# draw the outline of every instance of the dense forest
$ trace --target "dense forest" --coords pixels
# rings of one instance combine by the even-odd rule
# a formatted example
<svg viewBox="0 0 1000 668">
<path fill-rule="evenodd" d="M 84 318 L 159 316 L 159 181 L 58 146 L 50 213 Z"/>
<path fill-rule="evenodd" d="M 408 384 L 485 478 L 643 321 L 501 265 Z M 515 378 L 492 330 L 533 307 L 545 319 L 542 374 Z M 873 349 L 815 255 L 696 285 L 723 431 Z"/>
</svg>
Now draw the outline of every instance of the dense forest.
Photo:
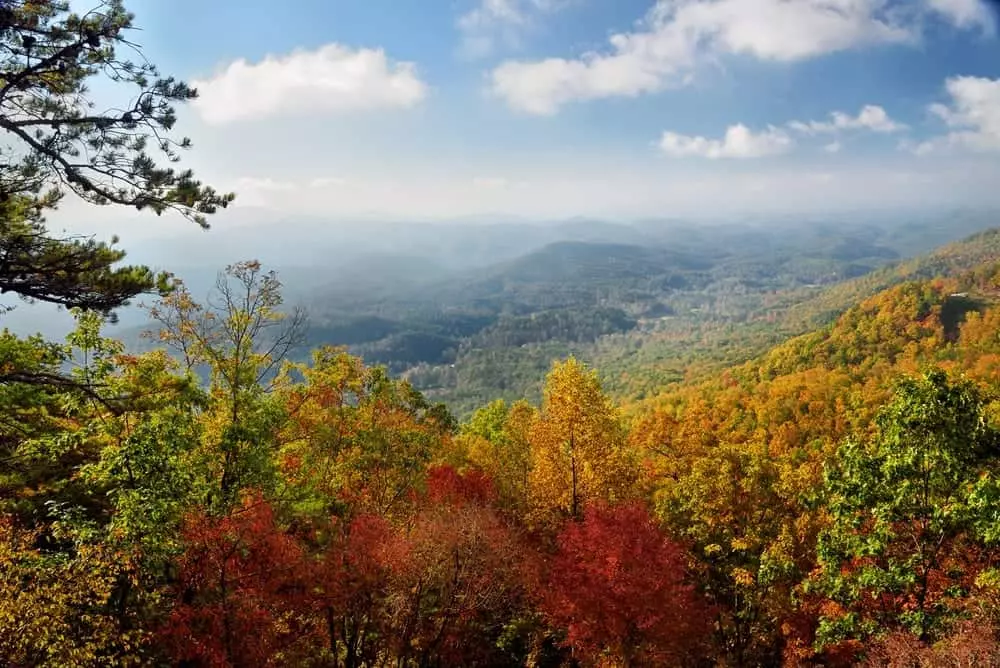
<svg viewBox="0 0 1000 668">
<path fill-rule="evenodd" d="M 872 263 L 861 276 L 827 285 L 783 285 L 787 263 L 777 260 L 741 317 L 652 331 L 685 355 L 658 348 L 638 395 L 608 391 L 595 367 L 551 349 L 537 399 L 484 401 L 462 419 L 374 354 L 364 359 L 341 346 L 316 345 L 306 360 L 298 352 L 317 335 L 305 312 L 287 305 L 280 276 L 253 259 L 229 265 L 205 301 L 171 276 L 128 265 L 114 244 L 52 235 L 43 218 L 69 193 L 92 204 L 178 214 L 199 225 L 235 199 L 154 158 L 174 163 L 190 142 L 167 139 L 177 118 L 173 106 L 195 98 L 196 92 L 144 63 L 120 59 L 133 19 L 117 1 L 81 18 L 60 2 L 4 3 L 0 128 L 20 147 L 0 170 L 0 290 L 71 310 L 77 326 L 64 342 L 0 332 L 0 663 L 7 666 L 985 666 L 1000 663 L 1000 230 L 988 231 L 912 260 L 852 243 Z M 469 309 L 420 336 L 468 338 L 472 347 L 499 351 L 492 364 L 515 363 L 523 345 L 612 340 L 634 330 L 640 319 L 669 318 L 681 305 L 648 297 L 726 281 L 718 262 L 665 249 L 558 244 L 542 264 L 561 276 L 550 284 L 515 258 L 516 278 L 488 276 L 460 291 Z M 116 312 L 141 294 L 150 297 L 148 341 L 141 352 L 106 334 Z M 96 76 L 139 89 L 134 108 L 96 116 L 86 103 L 87 81 Z M 340 338 L 399 335 L 393 320 L 369 313 L 337 330 Z M 434 343 L 415 335 L 405 344 L 419 351 Z"/>
<path fill-rule="evenodd" d="M 905 281 L 851 307 L 834 322 L 705 381 L 682 383 L 639 405 L 615 406 L 593 372 L 573 358 L 553 364 L 540 403 L 494 401 L 461 424 L 410 386 L 338 348 L 319 348 L 309 363 L 281 362 L 301 334 L 303 321 L 281 310 L 280 282 L 253 261 L 229 267 L 214 306 L 198 303 L 180 286 L 154 307 L 162 349 L 136 356 L 100 334 L 100 315 L 79 312 L 79 329 L 46 357 L 21 357 L 22 372 L 55 379 L 65 363 L 74 368 L 62 384 L 5 383 L 8 425 L 3 474 L 3 658 L 12 665 L 182 664 L 187 665 L 994 665 L 997 661 L 997 553 L 1000 449 L 995 378 L 1000 364 L 1000 262 L 990 261 L 930 279 Z M 7 336 L 6 349 L 39 345 Z M 208 369 L 207 385 L 194 371 Z"/>
</svg>

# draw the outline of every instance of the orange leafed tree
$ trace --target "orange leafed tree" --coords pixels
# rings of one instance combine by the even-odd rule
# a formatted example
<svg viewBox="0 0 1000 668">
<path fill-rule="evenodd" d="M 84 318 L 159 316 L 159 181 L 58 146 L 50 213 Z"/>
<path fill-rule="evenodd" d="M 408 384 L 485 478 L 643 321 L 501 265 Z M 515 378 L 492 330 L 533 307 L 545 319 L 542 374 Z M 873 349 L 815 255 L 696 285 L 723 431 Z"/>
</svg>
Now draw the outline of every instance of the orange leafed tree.
<svg viewBox="0 0 1000 668">
<path fill-rule="evenodd" d="M 407 525 L 398 531 L 391 549 L 393 553 L 390 592 L 390 604 L 393 652 L 401 665 L 497 665 L 503 658 L 498 642 L 507 622 L 517 614 L 525 599 L 520 567 L 525 555 L 515 533 L 490 504 L 497 498 L 489 479 L 475 471 L 461 476 L 446 466 L 430 470 L 426 502 Z"/>
<path fill-rule="evenodd" d="M 325 650 L 334 660 L 334 665 L 342 665 L 348 668 L 375 664 L 387 638 L 392 636 L 387 609 L 387 601 L 393 541 L 393 529 L 387 521 L 376 515 L 367 514 L 355 517 L 351 522 L 334 523 L 331 541 L 325 546 L 310 575 L 313 591 L 311 595 L 319 629 L 324 639 Z"/>
</svg>

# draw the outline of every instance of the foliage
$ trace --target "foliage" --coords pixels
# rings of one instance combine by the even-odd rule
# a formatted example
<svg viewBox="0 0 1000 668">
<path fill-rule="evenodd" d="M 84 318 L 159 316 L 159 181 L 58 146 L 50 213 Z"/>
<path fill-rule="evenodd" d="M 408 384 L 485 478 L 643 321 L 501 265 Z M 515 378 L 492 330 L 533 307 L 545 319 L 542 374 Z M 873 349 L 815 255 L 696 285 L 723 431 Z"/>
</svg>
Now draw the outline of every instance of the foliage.
<svg viewBox="0 0 1000 668">
<path fill-rule="evenodd" d="M 509 406 L 500 399 L 475 412 L 471 419 L 463 425 L 459 439 L 464 439 L 468 461 L 484 472 L 496 484 L 502 507 L 514 510 L 520 514 L 527 512 L 531 466 L 531 453 L 530 430 L 537 417 L 536 410 L 526 402 L 521 401 Z"/>
<path fill-rule="evenodd" d="M 994 232 L 820 293 L 819 287 L 882 265 L 898 254 L 887 235 L 859 225 L 776 235 L 719 228 L 710 234 L 637 224 L 630 239 L 546 244 L 464 281 L 379 291 L 378 299 L 352 293 L 320 315 L 320 328 L 354 347 L 320 346 L 303 361 L 308 333 L 301 310 L 287 307 L 279 278 L 252 260 L 227 267 L 206 304 L 143 267 L 118 267 L 124 256 L 113 244 L 49 236 L 43 216 L 69 190 L 91 202 L 181 213 L 199 223 L 232 199 L 147 156 L 150 140 L 172 161 L 187 142 L 165 139 L 175 120 L 172 105 L 194 98 L 189 87 L 119 58 L 132 19 L 115 0 L 82 17 L 48 0 L 0 6 L 6 75 L 0 85 L 0 127 L 20 144 L 0 171 L 0 290 L 78 309 L 76 329 L 62 345 L 0 332 L 0 662 L 12 665 L 398 666 L 715 665 L 936 665 L 995 662 L 1000 605 L 997 373 L 1000 369 L 1000 235 Z M 134 355 L 100 330 L 118 306 L 151 289 L 160 292 L 152 350 Z M 96 79 L 133 87 L 134 105 L 108 116 L 91 116 L 84 83 Z M 642 404 L 616 405 L 586 359 L 596 359 L 618 395 L 647 395 Z M 438 397 L 458 397 L 470 417 L 459 426 Z"/>
<path fill-rule="evenodd" d="M 523 556 L 515 534 L 489 505 L 492 490 L 488 480 L 474 474 L 461 476 L 448 469 L 436 469 L 430 473 L 428 506 L 418 511 L 407 528 L 400 532 L 391 548 L 393 565 L 388 604 L 395 636 L 394 652 L 403 662 L 418 665 L 494 665 L 504 660 L 499 641 L 507 620 L 519 611 L 524 592 L 520 577 L 520 566 Z"/>
<path fill-rule="evenodd" d="M 361 360 L 336 349 L 326 348 L 315 352 L 313 366 L 294 365 L 289 372 L 301 373 L 302 383 L 283 382 L 278 396 L 288 418 L 281 432 L 281 465 L 289 491 L 306 505 L 326 513 L 333 512 L 335 504 L 347 501 L 380 515 L 391 515 L 407 504 L 421 485 L 425 471 L 440 443 L 451 430 L 450 416 L 439 406 L 432 406 L 406 382 L 393 380 L 381 368 L 365 368 Z"/>
<path fill-rule="evenodd" d="M 121 562 L 123 556 L 111 547 L 79 536 L 60 536 L 73 546 L 60 554 L 48 552 L 38 547 L 39 532 L 22 530 L 9 518 L 0 518 L 0 659 L 6 665 L 67 666 L 141 665 L 143 631 L 124 628 L 111 616 L 104 614 L 104 606 L 112 592 L 117 577 L 128 565 Z"/>
<path fill-rule="evenodd" d="M 629 666 L 696 664 L 708 627 L 705 606 L 687 581 L 684 552 L 681 547 L 665 538 L 640 504 L 616 506 L 588 505 L 581 520 L 569 522 L 558 536 L 558 550 L 551 560 L 541 596 L 541 607 L 557 628 L 566 628 L 566 642 L 587 665 L 605 664 Z"/>
<path fill-rule="evenodd" d="M 626 448 L 624 431 L 614 408 L 601 390 L 596 373 L 586 370 L 582 364 L 571 358 L 564 363 L 555 363 L 546 381 L 542 408 L 529 433 L 531 464 L 529 475 L 529 497 L 533 512 L 540 517 L 580 517 L 586 502 L 599 500 L 614 501 L 630 497 L 635 476 L 633 462 Z"/>
<path fill-rule="evenodd" d="M 92 204 L 125 206 L 157 212 L 175 211 L 206 227 L 207 216 L 228 205 L 234 199 L 198 182 L 191 171 L 160 165 L 147 148 L 152 141 L 166 165 L 178 162 L 191 141 L 170 136 L 176 121 L 174 105 L 195 99 L 196 91 L 171 77 L 162 77 L 129 40 L 133 18 L 119 0 L 106 0 L 85 15 L 70 11 L 69 4 L 58 0 L 30 1 L 5 2 L 0 13 L 3 80 L 0 90 L 0 127 L 8 138 L 0 178 L 0 248 L 6 261 L 0 267 L 0 292 L 11 292 L 26 299 L 96 310 L 108 314 L 141 292 L 168 290 L 167 275 L 155 276 L 147 267 L 113 267 L 126 255 L 113 245 L 86 238 L 52 237 L 45 225 L 44 212 L 55 208 L 67 191 Z M 103 113 L 94 113 L 89 88 L 94 80 L 105 82 L 132 102 Z M 48 382 L 48 378 L 17 367 L 17 382 Z M 122 57 L 124 50 L 134 50 L 140 57 L 134 61 Z"/>
<path fill-rule="evenodd" d="M 987 425 L 983 402 L 974 386 L 966 382 L 950 383 L 943 372 L 931 372 L 916 380 L 901 381 L 893 399 L 877 417 L 875 438 L 870 442 L 847 442 L 826 472 L 827 504 L 833 522 L 818 543 L 818 556 L 828 596 L 844 606 L 844 614 L 825 618 L 819 634 L 821 642 L 900 627 L 916 635 L 921 642 L 938 635 L 956 613 L 957 600 L 967 595 L 977 568 L 976 557 L 984 543 L 996 539 L 996 464 L 1000 435 Z"/>
<path fill-rule="evenodd" d="M 242 489 L 269 486 L 272 470 L 268 449 L 273 446 L 279 408 L 269 397 L 277 382 L 277 370 L 291 350 L 301 341 L 305 315 L 297 310 L 288 315 L 279 309 L 282 304 L 281 285 L 274 272 L 264 272 L 259 262 L 248 261 L 229 266 L 218 278 L 215 293 L 207 306 L 196 303 L 182 285 L 150 309 L 151 316 L 159 323 L 158 338 L 181 359 L 187 372 L 207 369 L 211 401 L 204 417 L 205 445 L 201 453 L 206 466 L 211 467 L 216 480 L 209 492 L 211 503 L 224 505 L 234 503 Z"/>
<path fill-rule="evenodd" d="M 306 582 L 302 580 L 304 559 L 301 549 L 294 539 L 276 526 L 273 512 L 266 500 L 248 495 L 240 508 L 228 516 L 217 518 L 194 511 L 183 527 L 185 550 L 178 563 L 179 575 L 175 588 L 177 601 L 164 628 L 159 633 L 160 641 L 175 661 L 186 661 L 208 666 L 279 665 L 292 659 L 303 636 L 304 622 L 300 600 L 306 597 Z"/>
</svg>

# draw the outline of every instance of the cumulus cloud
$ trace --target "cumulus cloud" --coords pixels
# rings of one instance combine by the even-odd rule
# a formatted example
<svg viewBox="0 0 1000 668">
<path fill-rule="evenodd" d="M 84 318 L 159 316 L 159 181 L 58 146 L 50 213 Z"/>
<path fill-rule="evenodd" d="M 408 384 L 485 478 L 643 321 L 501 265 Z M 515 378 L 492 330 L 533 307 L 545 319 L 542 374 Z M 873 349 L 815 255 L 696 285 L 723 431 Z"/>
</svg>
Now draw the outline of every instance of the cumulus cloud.
<svg viewBox="0 0 1000 668">
<path fill-rule="evenodd" d="M 905 130 L 906 126 L 891 119 L 882 107 L 875 105 L 865 105 L 855 117 L 843 112 L 837 111 L 830 113 L 830 121 L 793 121 L 788 125 L 793 130 L 810 135 L 825 133 L 833 133 L 844 130 L 867 130 L 882 133 L 891 133 Z"/>
<path fill-rule="evenodd" d="M 839 153 L 842 149 L 842 144 L 838 141 L 833 141 L 823 147 L 824 151 L 832 154 Z"/>
<path fill-rule="evenodd" d="M 535 27 L 539 16 L 552 13 L 566 6 L 570 0 L 478 0 L 476 6 L 458 18 L 457 26 L 462 34 L 461 53 L 467 57 L 474 58 L 488 56 L 500 45 L 513 48 L 519 45 L 525 32 Z"/>
<path fill-rule="evenodd" d="M 330 44 L 313 51 L 297 51 L 284 56 L 269 56 L 259 63 L 250 63 L 243 59 L 232 62 L 211 78 L 193 81 L 201 96 L 192 104 L 205 122 L 215 125 L 308 113 L 367 111 L 384 108 L 405 108 L 414 106 L 426 96 L 427 86 L 419 77 L 413 63 L 391 61 L 382 49 L 355 49 L 337 44 Z"/>
<path fill-rule="evenodd" d="M 951 99 L 950 104 L 935 103 L 929 107 L 929 111 L 945 123 L 952 131 L 944 136 L 926 141 L 920 144 L 903 147 L 919 154 L 926 154 L 938 148 L 955 147 L 978 151 L 1000 151 L 1000 80 L 970 76 L 959 76 L 946 79 L 945 88 Z"/>
<path fill-rule="evenodd" d="M 741 123 L 728 127 L 723 139 L 711 139 L 700 136 L 683 135 L 672 132 L 664 132 L 659 144 L 662 151 L 671 157 L 701 157 L 711 159 L 731 158 L 736 159 L 758 158 L 776 155 L 786 152 L 793 146 L 793 139 L 783 130 L 771 126 L 757 134 Z"/>
<path fill-rule="evenodd" d="M 552 58 L 536 61 L 507 61 L 491 72 L 491 90 L 515 109 L 534 114 L 553 114 L 568 102 L 620 96 L 635 96 L 690 82 L 699 64 L 723 55 L 746 55 L 762 60 L 790 62 L 870 45 L 892 43 L 916 43 L 920 38 L 925 17 L 934 11 L 963 27 L 969 23 L 962 12 L 933 9 L 931 5 L 958 5 L 959 0 L 924 0 L 909 6 L 880 0 L 658 0 L 634 31 L 612 35 L 607 49 L 583 54 L 575 58 Z"/>
</svg>

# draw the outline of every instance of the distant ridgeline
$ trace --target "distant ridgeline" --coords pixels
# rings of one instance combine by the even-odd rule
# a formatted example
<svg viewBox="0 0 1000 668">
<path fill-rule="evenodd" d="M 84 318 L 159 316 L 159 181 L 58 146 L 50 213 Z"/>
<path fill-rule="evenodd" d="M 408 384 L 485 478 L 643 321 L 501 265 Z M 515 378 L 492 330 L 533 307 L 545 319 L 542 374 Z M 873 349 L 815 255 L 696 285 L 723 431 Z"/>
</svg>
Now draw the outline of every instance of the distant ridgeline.
<svg viewBox="0 0 1000 668">
<path fill-rule="evenodd" d="M 318 345 L 338 345 L 406 379 L 432 399 L 444 401 L 459 416 L 492 399 L 539 398 L 538 387 L 552 360 L 572 354 L 598 368 L 608 392 L 622 399 L 642 399 L 672 383 L 701 377 L 748 359 L 787 338 L 831 321 L 853 303 L 904 280 L 945 275 L 996 256 L 997 232 L 984 232 L 916 259 L 902 259 L 949 238 L 987 227 L 992 217 L 954 214 L 912 222 L 695 225 L 651 222 L 623 225 L 584 221 L 550 226 L 513 225 L 508 235 L 499 234 L 504 225 L 473 227 L 426 226 L 397 234 L 413 236 L 408 255 L 393 254 L 391 247 L 366 246 L 357 239 L 358 251 L 337 251 L 344 259 L 310 271 L 300 265 L 278 271 L 288 303 L 302 303 L 309 313 L 309 328 L 293 356 L 302 360 Z M 139 341 L 140 326 L 120 333 L 132 349 L 148 349 L 149 341 Z M 192 293 L 208 292 L 209 271 L 193 272 Z M 420 235 L 445 235 L 436 247 Z M 491 243 L 503 261 L 488 263 Z"/>
<path fill-rule="evenodd" d="M 927 277 L 989 256 L 997 237 L 989 232 L 920 259 L 899 261 L 903 254 L 942 237 L 937 227 L 903 226 L 886 230 L 874 225 L 804 225 L 798 228 L 778 229 L 731 226 L 715 228 L 642 228 L 649 236 L 643 245 L 593 241 L 557 241 L 502 263 L 423 282 L 403 281 L 367 293 L 336 286 L 315 291 L 309 305 L 311 317 L 310 342 L 348 345 L 352 352 L 407 378 L 428 395 L 446 401 L 459 415 L 492 398 L 538 397 L 537 388 L 552 359 L 574 354 L 596 366 L 614 396 L 640 398 L 669 382 L 700 375 L 748 358 L 785 338 L 828 321 L 860 298 L 908 278 Z M 986 224 L 978 218 L 976 224 L 955 223 L 955 233 Z"/>
</svg>

